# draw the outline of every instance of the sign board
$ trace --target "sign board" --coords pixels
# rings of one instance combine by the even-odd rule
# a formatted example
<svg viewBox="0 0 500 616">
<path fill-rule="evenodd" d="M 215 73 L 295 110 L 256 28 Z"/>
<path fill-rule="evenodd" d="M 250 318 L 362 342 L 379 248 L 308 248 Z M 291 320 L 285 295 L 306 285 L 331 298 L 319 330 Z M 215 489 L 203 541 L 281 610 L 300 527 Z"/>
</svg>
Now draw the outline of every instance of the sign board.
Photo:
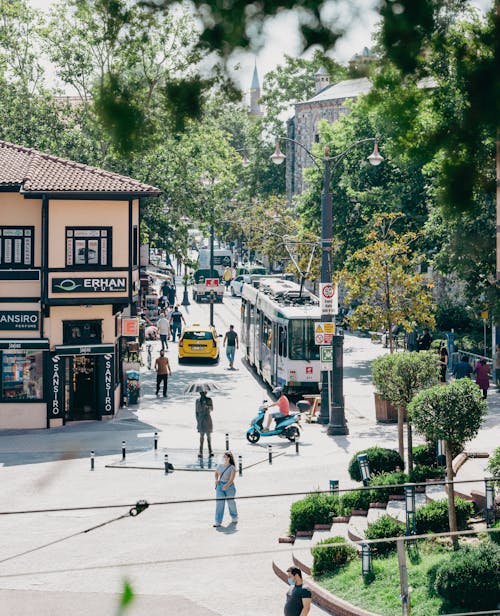
<svg viewBox="0 0 500 616">
<path fill-rule="evenodd" d="M 106 277 L 94 276 L 92 277 L 79 277 L 57 278 L 52 278 L 52 293 L 123 293 L 127 291 L 127 277 Z"/>
<path fill-rule="evenodd" d="M 320 361 L 322 370 L 331 370 L 333 361 L 333 346 L 320 346 Z"/>
<path fill-rule="evenodd" d="M 324 314 L 333 315 L 338 314 L 338 293 L 337 286 L 330 283 L 320 283 L 320 305 L 321 313 Z"/>
<path fill-rule="evenodd" d="M 13 310 L 0 310 L 0 330 L 39 330 L 39 317 L 40 313 L 37 311 Z"/>
<path fill-rule="evenodd" d="M 219 285 L 219 279 L 217 278 L 208 278 L 206 279 L 205 280 L 205 285 L 207 288 L 211 288 L 218 287 Z"/>
<path fill-rule="evenodd" d="M 124 336 L 137 337 L 139 334 L 139 319 L 136 317 L 122 317 L 121 322 L 121 335 Z"/>
<path fill-rule="evenodd" d="M 231 262 L 231 256 L 225 255 L 215 255 L 214 254 L 213 259 L 214 266 L 226 266 L 230 267 L 232 263 Z"/>
<path fill-rule="evenodd" d="M 315 344 L 318 345 L 331 345 L 332 343 L 333 336 L 335 333 L 335 324 L 330 322 L 314 322 Z"/>
</svg>

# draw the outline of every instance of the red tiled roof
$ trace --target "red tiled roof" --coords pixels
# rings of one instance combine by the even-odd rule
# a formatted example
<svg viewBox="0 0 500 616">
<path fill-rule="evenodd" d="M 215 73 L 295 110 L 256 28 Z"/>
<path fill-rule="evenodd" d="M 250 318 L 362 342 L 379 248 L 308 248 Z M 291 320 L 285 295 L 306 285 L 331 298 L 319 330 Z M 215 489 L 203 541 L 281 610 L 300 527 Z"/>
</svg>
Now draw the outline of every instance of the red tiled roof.
<svg viewBox="0 0 500 616">
<path fill-rule="evenodd" d="M 0 140 L 0 187 L 19 187 L 21 192 L 102 193 L 125 193 L 155 196 L 161 193 L 160 189 L 140 182 L 131 178 L 47 154 Z"/>
</svg>

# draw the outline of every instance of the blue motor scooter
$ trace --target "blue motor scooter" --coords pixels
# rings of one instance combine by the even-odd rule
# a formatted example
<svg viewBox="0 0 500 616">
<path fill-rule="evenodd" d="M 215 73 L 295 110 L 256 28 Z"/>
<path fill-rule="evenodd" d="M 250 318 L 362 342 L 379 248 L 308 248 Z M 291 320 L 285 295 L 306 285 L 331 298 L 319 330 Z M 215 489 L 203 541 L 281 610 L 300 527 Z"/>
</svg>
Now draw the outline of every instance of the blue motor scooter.
<svg viewBox="0 0 500 616">
<path fill-rule="evenodd" d="M 267 406 L 267 400 L 265 400 L 259 408 L 258 413 L 252 420 L 250 427 L 247 431 L 246 436 L 247 440 L 251 443 L 257 443 L 261 437 L 278 436 L 285 438 L 293 442 L 300 436 L 300 426 L 299 422 L 300 418 L 300 413 L 292 413 L 283 417 L 275 419 L 275 428 L 268 431 L 263 428 L 263 423 Z"/>
</svg>

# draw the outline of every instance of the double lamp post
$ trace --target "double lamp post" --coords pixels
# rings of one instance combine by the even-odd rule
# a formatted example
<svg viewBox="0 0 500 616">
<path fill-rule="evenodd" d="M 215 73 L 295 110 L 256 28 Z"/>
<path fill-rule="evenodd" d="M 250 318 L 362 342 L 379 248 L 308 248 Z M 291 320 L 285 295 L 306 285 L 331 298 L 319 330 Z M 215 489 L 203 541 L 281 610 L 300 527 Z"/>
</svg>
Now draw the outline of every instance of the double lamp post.
<svg viewBox="0 0 500 616">
<path fill-rule="evenodd" d="M 302 148 L 306 152 L 323 175 L 323 185 L 321 201 L 321 290 L 332 287 L 332 237 L 333 225 L 331 176 L 339 164 L 350 151 L 362 144 L 370 142 L 374 143 L 374 149 L 368 160 L 372 166 L 377 166 L 384 160 L 378 151 L 377 138 L 367 138 L 356 141 L 339 154 L 334 156 L 330 156 L 328 145 L 324 149 L 324 157 L 319 157 L 313 154 L 301 143 L 291 138 L 282 138 Z M 322 370 L 321 385 L 321 404 L 318 422 L 324 425 L 328 424 L 327 433 L 331 435 L 347 435 L 348 431 L 345 415 L 343 389 L 343 334 L 335 332 L 332 339 L 332 393 L 330 399 L 328 370 Z M 321 322 L 331 322 L 333 318 L 332 311 L 326 307 L 326 301 L 321 301 Z M 286 157 L 281 151 L 279 140 L 271 159 L 276 164 L 282 164 Z"/>
</svg>

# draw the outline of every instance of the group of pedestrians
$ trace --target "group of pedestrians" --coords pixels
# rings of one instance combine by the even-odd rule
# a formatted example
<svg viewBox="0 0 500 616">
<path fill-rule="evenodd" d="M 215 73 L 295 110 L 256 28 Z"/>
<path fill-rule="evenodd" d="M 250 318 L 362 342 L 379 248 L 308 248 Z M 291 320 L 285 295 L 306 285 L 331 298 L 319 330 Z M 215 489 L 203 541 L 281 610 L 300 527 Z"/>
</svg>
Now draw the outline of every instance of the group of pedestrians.
<svg viewBox="0 0 500 616">
<path fill-rule="evenodd" d="M 176 342 L 176 336 L 180 337 L 182 326 L 186 321 L 180 309 L 179 305 L 174 306 L 169 306 L 169 308 L 166 312 L 162 312 L 158 320 L 157 325 L 162 346 L 162 350 L 168 350 L 168 341 Z"/>
</svg>

